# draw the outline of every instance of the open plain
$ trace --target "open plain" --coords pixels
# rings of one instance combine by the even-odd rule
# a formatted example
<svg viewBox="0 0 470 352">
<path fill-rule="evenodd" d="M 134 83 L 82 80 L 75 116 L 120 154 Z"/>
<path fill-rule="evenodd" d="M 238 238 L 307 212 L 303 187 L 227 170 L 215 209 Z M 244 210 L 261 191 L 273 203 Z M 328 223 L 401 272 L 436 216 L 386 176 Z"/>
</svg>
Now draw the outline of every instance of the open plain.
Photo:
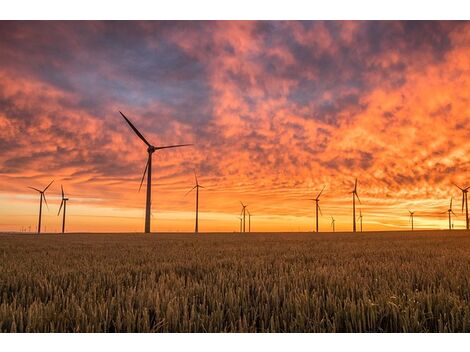
<svg viewBox="0 0 470 352">
<path fill-rule="evenodd" d="M 90 234 L 40 235 L 0 234 L 0 331 L 5 332 L 470 332 L 470 233 L 463 231 L 416 231 L 405 232 L 266 234 Z"/>
</svg>

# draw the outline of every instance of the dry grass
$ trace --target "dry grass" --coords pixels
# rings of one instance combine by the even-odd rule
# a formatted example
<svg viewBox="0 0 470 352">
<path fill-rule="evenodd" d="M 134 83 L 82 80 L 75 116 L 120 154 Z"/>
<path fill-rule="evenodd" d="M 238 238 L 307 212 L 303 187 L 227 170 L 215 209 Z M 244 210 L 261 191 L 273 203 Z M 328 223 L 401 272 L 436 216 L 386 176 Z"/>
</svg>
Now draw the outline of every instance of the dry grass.
<svg viewBox="0 0 470 352">
<path fill-rule="evenodd" d="M 455 231 L 451 233 L 358 234 L 238 235 L 63 235 L 4 235 L 0 236 L 0 330 L 4 332 L 226 332 L 466 332 L 470 331 L 470 234 Z"/>
</svg>

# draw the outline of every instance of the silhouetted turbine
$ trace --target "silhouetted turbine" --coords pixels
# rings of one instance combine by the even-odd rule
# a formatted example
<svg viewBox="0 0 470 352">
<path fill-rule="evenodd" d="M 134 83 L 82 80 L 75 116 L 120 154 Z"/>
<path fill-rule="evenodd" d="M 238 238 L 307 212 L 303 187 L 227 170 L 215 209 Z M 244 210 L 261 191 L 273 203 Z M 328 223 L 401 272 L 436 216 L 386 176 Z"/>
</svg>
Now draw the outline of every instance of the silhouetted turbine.
<svg viewBox="0 0 470 352">
<path fill-rule="evenodd" d="M 361 203 L 360 199 L 357 193 L 357 177 L 355 180 L 354 188 L 352 192 L 353 202 L 353 232 L 356 232 L 356 224 L 355 207 L 355 199 L 357 198 L 359 202 L 360 203 Z"/>
<path fill-rule="evenodd" d="M 314 201 L 315 201 L 316 207 L 315 207 L 316 225 L 316 232 L 319 232 L 319 217 L 318 213 L 322 214 L 319 204 L 320 197 L 326 186 L 324 186 L 322 190 L 319 193 L 316 198 L 312 199 L 308 199 Z"/>
<path fill-rule="evenodd" d="M 363 232 L 363 228 L 362 224 L 363 226 L 363 220 L 362 222 L 363 218 L 361 209 L 360 208 L 360 214 L 358 218 L 358 219 L 360 222 L 360 232 Z"/>
<path fill-rule="evenodd" d="M 246 218 L 245 219 L 246 215 L 246 209 L 247 205 L 245 205 L 240 201 L 241 206 L 242 204 L 242 209 L 240 215 L 240 216 L 243 215 L 243 232 L 245 233 L 246 226 L 245 226 L 246 224 L 246 220 L 245 222 Z"/>
<path fill-rule="evenodd" d="M 466 220 L 466 228 L 468 231 L 469 227 L 469 223 L 468 204 L 468 199 L 467 194 L 470 187 L 464 188 L 459 187 L 458 185 L 454 184 L 457 187 L 462 191 L 462 213 L 465 204 Z"/>
<path fill-rule="evenodd" d="M 452 209 L 453 198 L 451 197 L 449 208 L 447 211 L 440 213 L 443 214 L 448 213 L 448 216 L 449 230 L 452 230 L 452 223 L 451 218 L 452 214 L 456 216 Z"/>
<path fill-rule="evenodd" d="M 331 217 L 332 221 L 331 220 L 331 225 L 334 233 L 335 231 L 335 221 L 334 217 Z"/>
<path fill-rule="evenodd" d="M 206 188 L 200 185 L 199 185 L 197 177 L 195 170 L 194 173 L 196 185 L 193 188 L 186 193 L 186 195 L 190 193 L 192 190 L 196 189 L 196 208 L 195 225 L 195 232 L 197 235 L 198 231 L 198 210 L 199 188 Z"/>
<path fill-rule="evenodd" d="M 249 233 L 251 233 L 251 214 L 249 210 L 247 210 L 249 218 Z"/>
<path fill-rule="evenodd" d="M 32 187 L 27 187 L 34 190 L 40 193 L 40 202 L 39 213 L 38 230 L 38 234 L 42 233 L 41 232 L 42 211 L 42 201 L 44 200 L 45 203 L 47 208 L 48 208 L 47 199 L 46 201 L 45 193 L 46 191 L 54 181 L 55 180 L 51 181 L 49 185 L 42 190 L 42 191 L 36 188 Z"/>
<path fill-rule="evenodd" d="M 151 213 L 151 195 L 152 173 L 152 155 L 155 151 L 163 149 L 181 147 L 187 146 L 191 146 L 193 144 L 184 144 L 164 146 L 157 147 L 150 144 L 145 138 L 130 121 L 123 113 L 119 111 L 119 112 L 129 125 L 139 138 L 147 145 L 148 159 L 141 181 L 139 188 L 139 192 L 141 188 L 146 174 L 147 172 L 147 185 L 146 204 L 145 227 L 145 233 L 150 233 L 151 229 L 150 223 Z"/>
<path fill-rule="evenodd" d="M 62 186 L 61 184 L 62 198 L 59 210 L 57 216 L 59 215 L 63 205 L 63 216 L 62 229 L 62 233 L 65 233 L 66 212 L 66 208 L 67 202 L 69 199 L 65 197 L 64 191 Z"/>
<path fill-rule="evenodd" d="M 412 232 L 414 229 L 414 212 L 415 214 L 414 210 L 413 212 L 409 210 L 410 217 L 409 218 L 409 222 L 411 222 Z"/>
</svg>

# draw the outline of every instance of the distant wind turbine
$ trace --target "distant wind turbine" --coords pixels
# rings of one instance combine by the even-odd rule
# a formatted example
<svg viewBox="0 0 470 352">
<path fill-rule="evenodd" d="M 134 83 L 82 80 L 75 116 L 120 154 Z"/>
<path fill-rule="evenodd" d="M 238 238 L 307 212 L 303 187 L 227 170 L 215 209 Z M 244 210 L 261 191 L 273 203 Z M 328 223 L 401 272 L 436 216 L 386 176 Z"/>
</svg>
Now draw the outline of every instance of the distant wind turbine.
<svg viewBox="0 0 470 352">
<path fill-rule="evenodd" d="M 466 214 L 465 219 L 466 217 L 466 228 L 468 231 L 469 227 L 469 223 L 468 204 L 468 196 L 467 198 L 468 191 L 470 188 L 470 187 L 462 188 L 455 184 L 453 184 L 457 187 L 462 191 L 462 213 L 465 205 L 465 210 Z"/>
<path fill-rule="evenodd" d="M 247 210 L 249 219 L 249 231 L 247 232 L 251 233 L 251 214 L 249 210 Z"/>
<path fill-rule="evenodd" d="M 186 195 L 189 194 L 192 190 L 196 189 L 196 207 L 195 226 L 195 232 L 197 235 L 198 231 L 198 208 L 199 192 L 199 188 L 206 188 L 200 185 L 199 185 L 197 177 L 195 170 L 194 172 L 195 180 L 196 184 L 193 188 L 186 193 Z"/>
<path fill-rule="evenodd" d="M 363 232 L 363 218 L 361 208 L 360 210 L 360 214 L 358 218 L 358 219 L 360 222 L 360 232 Z"/>
<path fill-rule="evenodd" d="M 335 221 L 334 217 L 331 217 L 331 224 L 333 232 L 335 232 Z"/>
<path fill-rule="evenodd" d="M 38 226 L 37 231 L 39 235 L 41 232 L 42 211 L 42 205 L 43 199 L 46 206 L 48 209 L 47 199 L 46 201 L 45 193 L 46 191 L 51 185 L 54 181 L 54 180 L 50 182 L 47 187 L 45 187 L 42 191 L 36 188 L 32 187 L 27 187 L 34 190 L 40 193 L 40 198 L 39 217 Z"/>
<path fill-rule="evenodd" d="M 62 233 L 65 233 L 66 212 L 66 208 L 67 202 L 69 199 L 65 197 L 64 191 L 62 186 L 61 184 L 62 198 L 59 210 L 57 216 L 59 215 L 63 205 L 63 214 L 62 229 Z"/>
<path fill-rule="evenodd" d="M 316 232 L 319 232 L 319 211 L 322 216 L 322 213 L 319 204 L 320 197 L 326 186 L 324 186 L 322 190 L 319 193 L 316 198 L 310 199 L 309 200 L 315 201 L 316 206 L 315 210 L 316 220 Z"/>
<path fill-rule="evenodd" d="M 410 217 L 409 218 L 409 222 L 411 222 L 412 232 L 414 229 L 414 212 L 415 214 L 414 210 L 413 212 L 409 210 Z"/>
<path fill-rule="evenodd" d="M 353 232 L 356 232 L 356 213 L 355 209 L 356 205 L 355 201 L 356 197 L 360 204 L 361 203 L 360 199 L 357 193 L 357 177 L 355 180 L 354 188 L 352 192 L 353 204 Z"/>
<path fill-rule="evenodd" d="M 123 113 L 119 111 L 119 112 L 129 125 L 138 137 L 147 145 L 148 159 L 141 181 L 139 188 L 139 192 L 140 190 L 147 172 L 147 186 L 146 203 L 145 226 L 145 233 L 151 233 L 151 219 L 151 196 L 152 174 L 152 155 L 155 151 L 163 149 L 181 147 L 187 146 L 191 146 L 193 144 L 183 144 L 164 146 L 154 146 L 150 144 L 131 122 Z"/>
<path fill-rule="evenodd" d="M 451 218 L 452 214 L 456 216 L 452 209 L 453 198 L 451 197 L 449 208 L 449 209 L 441 214 L 448 213 L 448 216 L 449 230 L 452 230 L 452 223 Z"/>
<path fill-rule="evenodd" d="M 245 205 L 240 201 L 241 206 L 242 204 L 242 209 L 240 215 L 240 216 L 243 215 L 243 232 L 245 232 L 246 224 L 245 219 L 246 221 L 246 211 L 247 205 Z"/>
</svg>

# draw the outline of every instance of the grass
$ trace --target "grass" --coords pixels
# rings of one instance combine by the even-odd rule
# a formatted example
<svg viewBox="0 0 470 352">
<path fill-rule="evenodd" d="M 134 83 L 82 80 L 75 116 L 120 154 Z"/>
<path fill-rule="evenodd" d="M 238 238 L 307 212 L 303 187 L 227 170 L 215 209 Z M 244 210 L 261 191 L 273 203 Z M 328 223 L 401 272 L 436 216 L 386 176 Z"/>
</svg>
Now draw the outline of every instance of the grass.
<svg viewBox="0 0 470 352">
<path fill-rule="evenodd" d="M 142 235 L 94 235 L 88 234 L 50 235 L 0 235 L 0 331 L 5 332 L 466 332 L 470 331 L 470 234 L 458 231 L 444 232 L 345 234 L 304 234 Z"/>
</svg>

